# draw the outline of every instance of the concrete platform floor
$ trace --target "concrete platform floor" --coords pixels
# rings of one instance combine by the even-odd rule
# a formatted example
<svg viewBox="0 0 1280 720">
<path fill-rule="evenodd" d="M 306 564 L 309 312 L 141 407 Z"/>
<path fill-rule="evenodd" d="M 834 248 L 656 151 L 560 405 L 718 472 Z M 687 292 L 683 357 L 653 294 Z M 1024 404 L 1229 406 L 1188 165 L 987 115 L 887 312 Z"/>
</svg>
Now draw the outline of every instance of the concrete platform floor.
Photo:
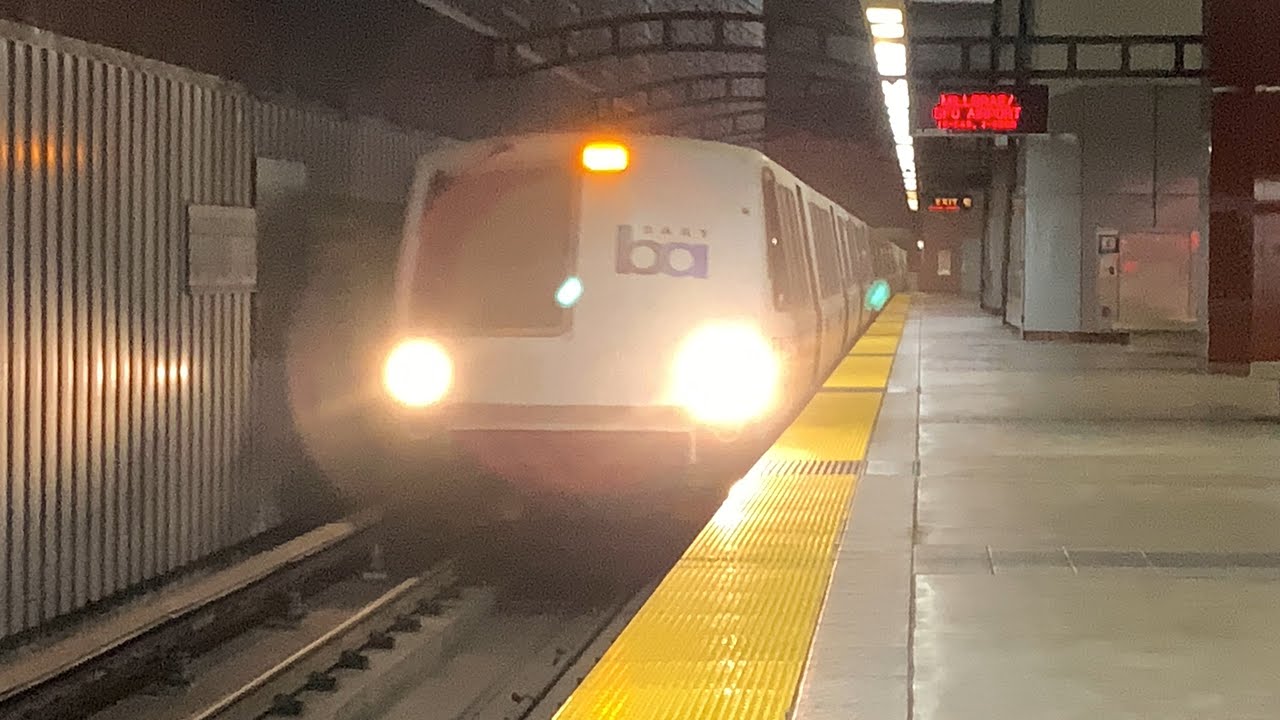
<svg viewBox="0 0 1280 720">
<path fill-rule="evenodd" d="M 1199 360 L 1144 343 L 1129 347 L 1024 342 L 967 300 L 916 296 L 858 494 L 796 714 L 798 718 L 915 718 L 933 720 L 1182 719 L 1280 719 L 1280 419 L 1280 388 L 1273 382 L 1201 374 Z"/>
</svg>

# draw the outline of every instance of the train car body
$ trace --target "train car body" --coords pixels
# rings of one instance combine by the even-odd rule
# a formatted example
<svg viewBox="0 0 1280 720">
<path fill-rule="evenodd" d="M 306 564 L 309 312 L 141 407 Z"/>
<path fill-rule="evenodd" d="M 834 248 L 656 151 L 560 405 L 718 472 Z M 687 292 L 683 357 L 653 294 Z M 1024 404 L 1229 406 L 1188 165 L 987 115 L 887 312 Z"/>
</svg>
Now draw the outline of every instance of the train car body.
<svg viewBox="0 0 1280 720">
<path fill-rule="evenodd" d="M 485 465 L 515 481 L 555 489 L 621 491 L 628 483 L 641 490 L 657 475 L 674 477 L 713 448 L 722 451 L 759 439 L 808 399 L 906 277 L 903 250 L 876 244 L 867 226 L 757 151 L 725 144 L 669 137 L 629 136 L 603 142 L 585 135 L 559 134 L 505 138 L 471 143 L 422 158 L 409 207 L 395 293 L 399 334 L 383 371 L 386 387 L 403 407 L 404 422 L 442 428 Z"/>
</svg>

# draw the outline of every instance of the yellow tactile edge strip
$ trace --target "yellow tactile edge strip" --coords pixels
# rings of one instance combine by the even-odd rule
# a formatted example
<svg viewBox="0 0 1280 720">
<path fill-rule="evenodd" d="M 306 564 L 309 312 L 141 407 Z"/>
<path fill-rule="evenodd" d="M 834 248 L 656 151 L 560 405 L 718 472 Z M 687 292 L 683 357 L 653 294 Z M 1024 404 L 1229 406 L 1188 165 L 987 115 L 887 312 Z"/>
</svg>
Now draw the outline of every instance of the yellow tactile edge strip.
<svg viewBox="0 0 1280 720">
<path fill-rule="evenodd" d="M 755 469 L 736 484 L 723 505 L 556 716 L 560 720 L 747 718 L 782 719 L 792 706 L 830 578 L 838 538 L 847 520 L 856 477 L 850 474 L 773 474 Z M 884 393 L 820 392 L 756 468 L 763 468 L 778 460 L 803 459 L 845 461 L 863 459 Z M 909 300 L 898 296 L 881 317 L 896 326 L 896 331 L 877 322 L 873 329 L 900 333 Z"/>
</svg>

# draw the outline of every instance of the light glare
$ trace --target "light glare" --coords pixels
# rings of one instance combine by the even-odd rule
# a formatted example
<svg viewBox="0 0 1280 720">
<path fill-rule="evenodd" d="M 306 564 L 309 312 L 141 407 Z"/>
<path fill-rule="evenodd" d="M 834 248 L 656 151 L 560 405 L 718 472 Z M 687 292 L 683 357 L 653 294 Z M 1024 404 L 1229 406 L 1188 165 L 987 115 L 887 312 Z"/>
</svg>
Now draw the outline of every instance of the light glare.
<svg viewBox="0 0 1280 720">
<path fill-rule="evenodd" d="M 555 297 L 557 304 L 561 307 L 567 309 L 576 305 L 581 298 L 584 292 L 584 287 L 582 281 L 577 276 L 571 276 L 564 281 L 556 292 Z"/>
<path fill-rule="evenodd" d="M 772 409 L 780 375 L 780 363 L 773 349 L 759 331 L 748 325 L 712 324 L 695 331 L 682 346 L 674 364 L 674 399 L 699 422 L 721 426 L 735 426 L 757 419 Z"/>
<path fill-rule="evenodd" d="M 867 309 L 876 312 L 882 310 L 892 296 L 892 290 L 888 283 L 883 279 L 877 279 L 868 288 L 864 302 Z"/>
<path fill-rule="evenodd" d="M 408 407 L 420 408 L 436 403 L 445 395 L 452 383 L 453 375 L 452 363 L 444 349 L 437 343 L 423 339 L 408 339 L 396 346 L 388 356 L 384 370 L 384 385 L 391 397 L 399 403 Z"/>
</svg>

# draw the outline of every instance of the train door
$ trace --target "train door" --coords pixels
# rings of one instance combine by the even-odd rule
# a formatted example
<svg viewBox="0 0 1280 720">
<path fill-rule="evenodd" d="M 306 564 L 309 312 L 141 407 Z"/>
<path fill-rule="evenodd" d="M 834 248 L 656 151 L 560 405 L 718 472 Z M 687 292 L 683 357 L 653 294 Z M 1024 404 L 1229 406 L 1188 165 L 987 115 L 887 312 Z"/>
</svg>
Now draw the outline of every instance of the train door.
<svg viewBox="0 0 1280 720">
<path fill-rule="evenodd" d="M 844 308 L 846 301 L 838 252 L 838 237 L 835 231 L 834 215 L 829 207 L 823 207 L 812 201 L 807 207 L 815 260 L 815 270 L 820 300 L 820 310 L 823 328 L 821 366 L 825 370 L 829 370 L 838 362 L 845 337 L 844 325 L 848 318 Z"/>
<path fill-rule="evenodd" d="M 768 262 L 774 310 L 789 318 L 792 326 L 784 350 L 786 356 L 788 397 L 802 397 L 812 379 L 813 358 L 818 353 L 814 343 L 817 332 L 817 322 L 808 275 L 808 267 L 793 196 L 787 187 L 777 181 L 772 171 L 766 167 L 762 178 L 768 241 Z"/>
<path fill-rule="evenodd" d="M 850 345 L 855 341 L 860 334 L 863 326 L 865 313 L 864 300 L 867 288 L 863 276 L 861 250 L 859 239 L 859 227 L 850 219 L 845 219 L 842 224 L 845 231 L 850 293 L 850 310 L 851 314 Z"/>
<path fill-rule="evenodd" d="M 833 205 L 832 210 L 832 223 L 839 269 L 839 281 L 843 309 L 843 337 L 841 345 L 843 353 L 847 353 L 851 345 L 855 324 L 854 314 L 856 310 L 851 300 L 852 276 L 850 270 L 848 239 L 846 229 L 845 221 L 839 217 L 839 213 Z"/>
<path fill-rule="evenodd" d="M 798 185 L 794 190 L 794 210 L 799 223 L 800 235 L 805 254 L 805 267 L 813 302 L 813 311 L 816 320 L 815 341 L 815 350 L 813 354 L 813 382 L 815 386 L 824 381 L 824 351 L 827 341 L 826 322 L 827 316 L 824 312 L 823 303 L 825 295 L 819 281 L 814 238 L 806 211 L 806 203 L 801 189 Z"/>
</svg>

